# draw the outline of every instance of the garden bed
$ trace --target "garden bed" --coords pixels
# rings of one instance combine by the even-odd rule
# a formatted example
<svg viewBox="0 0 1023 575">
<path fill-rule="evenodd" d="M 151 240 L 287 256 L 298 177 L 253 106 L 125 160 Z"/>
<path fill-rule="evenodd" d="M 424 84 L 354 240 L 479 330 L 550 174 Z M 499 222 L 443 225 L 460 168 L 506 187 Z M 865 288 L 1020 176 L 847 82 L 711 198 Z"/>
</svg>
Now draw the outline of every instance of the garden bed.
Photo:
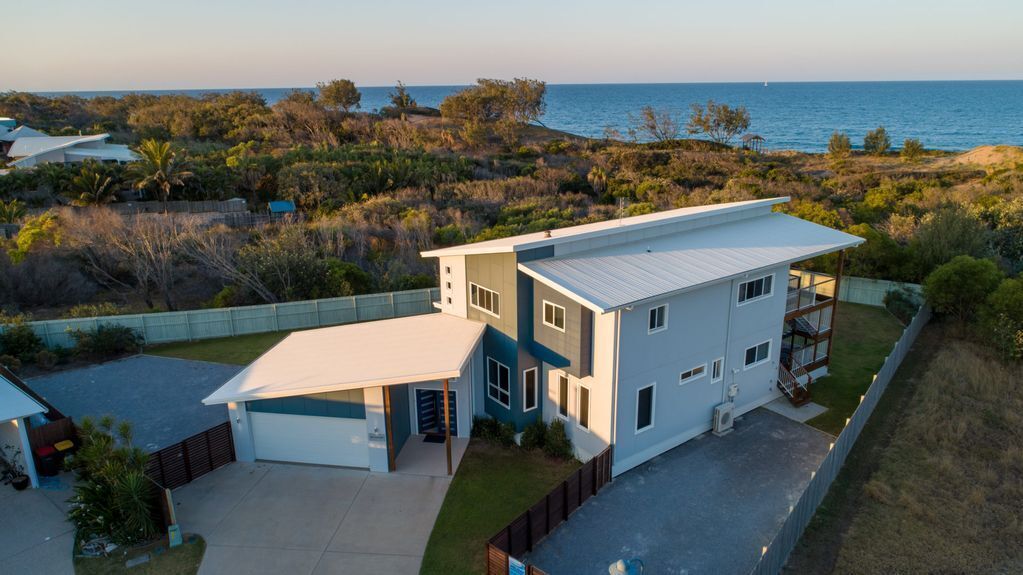
<svg viewBox="0 0 1023 575">
<path fill-rule="evenodd" d="M 201 536 L 193 534 L 184 534 L 182 546 L 168 548 L 166 539 L 162 538 L 150 543 L 125 550 L 117 549 L 107 557 L 92 557 L 76 556 L 73 562 L 76 575 L 109 575 L 123 573 L 129 573 L 133 575 L 195 575 L 198 571 L 207 545 Z M 148 554 L 149 560 L 129 568 L 126 563 L 132 560 L 137 561 Z"/>
</svg>

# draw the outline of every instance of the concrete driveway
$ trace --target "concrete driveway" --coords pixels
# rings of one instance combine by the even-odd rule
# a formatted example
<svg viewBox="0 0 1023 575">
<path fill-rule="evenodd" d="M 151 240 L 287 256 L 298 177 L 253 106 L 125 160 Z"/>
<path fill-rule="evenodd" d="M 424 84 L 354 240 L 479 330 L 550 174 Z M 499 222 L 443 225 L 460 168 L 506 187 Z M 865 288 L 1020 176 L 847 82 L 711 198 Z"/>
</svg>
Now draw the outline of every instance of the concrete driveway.
<svg viewBox="0 0 1023 575">
<path fill-rule="evenodd" d="M 700 574 L 747 574 L 759 557 L 762 550 L 773 538 L 830 447 L 831 436 L 766 409 L 757 409 L 736 420 L 735 431 L 720 438 L 707 433 L 618 477 L 598 495 L 587 502 L 527 557 L 529 561 L 551 574 L 564 575 L 606 573 L 609 565 L 619 559 L 641 558 L 646 573 L 695 575 Z"/>
<path fill-rule="evenodd" d="M 0 484 L 0 573 L 8 574 L 25 573 L 44 573 L 57 575 L 74 574 L 72 563 L 73 527 L 65 520 L 66 500 L 72 495 L 68 485 L 60 483 L 57 478 L 47 478 L 46 484 L 55 488 L 31 489 L 19 492 L 8 486 Z"/>
<path fill-rule="evenodd" d="M 34 378 L 27 383 L 64 413 L 79 422 L 83 416 L 99 417 L 107 414 L 133 423 L 133 444 L 148 451 L 154 451 L 185 439 L 227 420 L 227 409 L 224 405 L 205 406 L 200 402 L 243 368 L 238 366 L 144 355 L 138 355 L 119 360 Z"/>
<path fill-rule="evenodd" d="M 427 542 L 451 479 L 444 477 L 395 473 L 383 474 L 351 469 L 258 462 L 250 463 L 236 462 L 217 470 L 173 492 L 178 521 L 184 531 L 203 534 L 208 545 L 200 574 L 240 573 L 286 573 L 290 575 L 344 573 L 364 573 L 404 575 L 417 575 Z"/>
</svg>

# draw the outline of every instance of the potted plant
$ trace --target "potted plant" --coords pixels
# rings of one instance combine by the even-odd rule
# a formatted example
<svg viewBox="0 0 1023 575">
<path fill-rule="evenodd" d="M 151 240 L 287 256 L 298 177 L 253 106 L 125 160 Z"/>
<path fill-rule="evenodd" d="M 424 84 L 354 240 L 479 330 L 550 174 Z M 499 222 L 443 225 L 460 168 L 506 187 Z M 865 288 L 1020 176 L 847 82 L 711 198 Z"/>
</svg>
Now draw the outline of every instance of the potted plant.
<svg viewBox="0 0 1023 575">
<path fill-rule="evenodd" d="M 22 452 L 20 448 L 7 444 L 0 451 L 0 466 L 3 466 L 2 473 L 3 479 L 5 483 L 10 484 L 18 491 L 26 489 L 30 483 L 30 479 L 26 473 L 24 467 L 21 463 L 21 456 Z"/>
</svg>

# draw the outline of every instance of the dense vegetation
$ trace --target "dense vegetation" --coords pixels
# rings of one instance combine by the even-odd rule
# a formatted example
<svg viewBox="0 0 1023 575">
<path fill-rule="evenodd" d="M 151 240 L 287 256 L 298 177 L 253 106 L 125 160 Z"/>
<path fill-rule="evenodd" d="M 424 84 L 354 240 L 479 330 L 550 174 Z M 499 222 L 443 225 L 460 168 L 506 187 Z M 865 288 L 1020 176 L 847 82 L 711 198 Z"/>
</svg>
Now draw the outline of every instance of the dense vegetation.
<svg viewBox="0 0 1023 575">
<path fill-rule="evenodd" d="M 70 167 L 47 165 L 0 176 L 0 220 L 20 223 L 20 231 L 0 252 L 0 301 L 9 312 L 30 311 L 38 318 L 66 313 L 75 305 L 113 302 L 119 312 L 283 301 L 435 285 L 434 267 L 417 256 L 422 249 L 577 224 L 616 216 L 622 204 L 627 215 L 700 204 L 787 195 L 794 199 L 781 210 L 864 237 L 868 242 L 851 253 L 847 274 L 919 282 L 936 267 L 961 254 L 990 259 L 1007 275 L 1018 274 L 1023 264 L 1023 155 L 1015 148 L 984 148 L 960 156 L 926 150 L 915 140 L 893 150 L 892 135 L 879 126 L 863 144 L 868 153 L 854 152 L 847 136 L 836 132 L 827 155 L 748 152 L 727 145 L 756 121 L 743 109 L 712 102 L 694 106 L 685 130 L 706 140 L 679 140 L 684 122 L 654 108 L 641 111 L 631 132 L 620 139 L 586 140 L 535 125 L 544 110 L 545 84 L 533 79 L 485 80 L 447 99 L 438 111 L 418 107 L 408 88 L 397 86 L 390 106 L 378 114 L 357 112 L 358 92 L 342 80 L 324 83 L 319 94 L 297 91 L 271 106 L 252 93 L 190 96 L 127 95 L 121 98 L 46 98 L 23 93 L 0 94 L 0 114 L 53 134 L 104 131 L 137 148 L 144 160 L 128 168 L 90 164 Z M 290 199 L 300 208 L 303 218 L 271 226 L 226 227 L 216 214 L 121 216 L 123 202 L 137 199 L 202 200 L 245 199 L 250 210 L 262 213 L 268 200 Z M 834 258 L 823 258 L 812 266 L 830 270 Z"/>
</svg>

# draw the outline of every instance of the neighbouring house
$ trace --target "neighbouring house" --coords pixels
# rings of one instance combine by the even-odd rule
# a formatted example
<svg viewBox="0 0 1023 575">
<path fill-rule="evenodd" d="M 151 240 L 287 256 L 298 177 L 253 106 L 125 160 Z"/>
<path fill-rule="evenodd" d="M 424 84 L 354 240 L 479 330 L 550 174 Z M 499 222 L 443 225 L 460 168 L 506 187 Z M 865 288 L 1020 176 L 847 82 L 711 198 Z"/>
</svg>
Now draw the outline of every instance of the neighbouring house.
<svg viewBox="0 0 1023 575">
<path fill-rule="evenodd" d="M 827 373 L 843 250 L 862 244 L 863 239 L 772 210 L 788 197 L 685 208 L 423 252 L 439 259 L 440 313 L 293 333 L 204 401 L 208 404 L 228 403 L 239 459 L 264 459 L 365 467 L 378 471 L 395 470 L 398 456 L 411 436 L 468 437 L 472 416 L 489 416 L 512 424 L 518 431 L 537 419 L 564 421 L 578 457 L 586 460 L 613 444 L 613 472 L 617 475 L 708 430 L 727 431 L 733 418 L 785 395 L 795 404 L 808 401 L 811 382 Z M 838 251 L 839 277 L 798 271 L 792 265 Z"/>
<path fill-rule="evenodd" d="M 25 126 L 16 127 L 15 121 L 9 118 L 0 118 L 0 151 L 7 159 L 9 166 L 20 168 L 28 168 L 47 163 L 77 163 L 90 160 L 106 163 L 127 163 L 139 159 L 127 146 L 108 143 L 109 134 L 66 136 L 52 136 Z"/>
<path fill-rule="evenodd" d="M 6 457 L 13 457 L 18 465 L 24 468 L 32 487 L 38 487 L 39 482 L 35 464 L 31 455 L 33 453 L 28 433 L 30 425 L 29 420 L 34 417 L 42 417 L 48 410 L 47 405 L 15 383 L 14 378 L 8 377 L 10 373 L 3 369 L 0 373 L 0 445 L 4 450 Z"/>
</svg>

